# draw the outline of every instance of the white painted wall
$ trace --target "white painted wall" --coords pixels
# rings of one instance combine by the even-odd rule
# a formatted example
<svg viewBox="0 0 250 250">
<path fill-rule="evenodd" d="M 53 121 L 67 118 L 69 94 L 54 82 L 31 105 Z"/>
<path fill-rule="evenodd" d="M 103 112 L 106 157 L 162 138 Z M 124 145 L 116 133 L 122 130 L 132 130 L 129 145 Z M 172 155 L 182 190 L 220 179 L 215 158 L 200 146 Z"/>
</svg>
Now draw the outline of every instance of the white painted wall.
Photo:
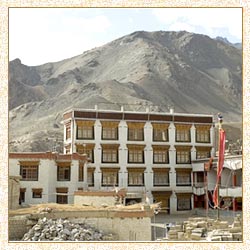
<svg viewBox="0 0 250 250">
<path fill-rule="evenodd" d="M 170 186 L 168 187 L 157 187 L 159 192 L 160 191 L 172 190 L 173 192 L 179 189 L 183 192 L 190 192 L 191 187 L 176 187 L 176 173 L 175 169 L 176 165 L 176 154 L 175 145 L 192 146 L 191 155 L 193 161 L 196 157 L 195 146 L 213 146 L 213 128 L 211 128 L 211 143 L 195 143 L 195 127 L 192 123 L 191 132 L 191 143 L 175 143 L 175 127 L 173 122 L 170 123 L 169 128 L 169 141 L 165 142 L 153 142 L 152 133 L 153 130 L 151 122 L 147 121 L 145 122 L 144 131 L 144 141 L 136 141 L 132 142 L 127 140 L 128 127 L 126 121 L 122 120 L 119 123 L 118 129 L 119 133 L 119 139 L 116 141 L 101 140 L 101 135 L 102 129 L 100 119 L 95 120 L 94 128 L 95 140 L 76 140 L 76 123 L 74 118 L 71 123 L 71 139 L 64 142 L 73 144 L 72 145 L 73 152 L 76 152 L 75 143 L 83 143 L 81 144 L 95 143 L 94 154 L 94 163 L 89 163 L 89 166 L 95 167 L 94 178 L 94 187 L 89 187 L 90 190 L 103 190 L 112 189 L 112 187 L 101 187 L 101 167 L 120 167 L 119 172 L 119 188 L 128 188 L 128 192 L 140 192 L 138 193 L 148 192 L 149 196 L 152 197 L 153 183 L 153 172 L 152 168 L 155 166 L 162 166 L 170 168 L 169 176 Z M 29 193 L 32 187 L 41 187 L 45 191 L 41 202 L 55 202 L 56 198 L 56 187 L 68 187 L 69 193 L 68 203 L 73 203 L 73 194 L 79 187 L 83 187 L 83 182 L 78 181 L 78 161 L 72 161 L 71 168 L 71 180 L 62 182 L 57 181 L 57 168 L 55 162 L 50 160 L 41 160 L 39 168 L 40 169 L 38 182 L 21 182 L 21 186 L 27 188 L 27 203 L 39 202 L 31 198 Z M 101 145 L 103 143 L 119 143 L 119 163 L 111 164 L 105 164 L 101 163 L 102 150 Z M 144 156 L 145 162 L 142 164 L 131 164 L 127 163 L 128 155 L 127 143 L 146 145 L 144 151 Z M 144 178 L 145 182 L 145 187 L 128 187 L 128 178 L 127 167 L 141 167 L 145 168 Z M 153 151 L 152 144 L 165 145 L 169 145 L 169 164 L 153 164 Z M 18 160 L 10 159 L 10 174 L 14 175 L 19 174 Z M 176 204 L 174 194 L 170 199 L 171 211 L 176 211 Z M 191 164 L 178 165 L 178 167 L 191 167 Z M 64 125 L 64 141 L 66 138 L 66 129 Z M 211 173 L 211 182 L 214 182 L 214 177 Z M 215 186 L 210 185 L 210 188 Z"/>
</svg>

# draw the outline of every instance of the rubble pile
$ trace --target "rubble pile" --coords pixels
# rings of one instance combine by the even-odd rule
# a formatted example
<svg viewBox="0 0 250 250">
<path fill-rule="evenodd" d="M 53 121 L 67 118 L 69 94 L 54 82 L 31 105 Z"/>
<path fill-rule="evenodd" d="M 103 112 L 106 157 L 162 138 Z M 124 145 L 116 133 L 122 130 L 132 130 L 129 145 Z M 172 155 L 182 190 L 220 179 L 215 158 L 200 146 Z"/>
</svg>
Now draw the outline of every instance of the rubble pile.
<svg viewBox="0 0 250 250">
<path fill-rule="evenodd" d="M 99 231 L 92 227 L 86 224 L 82 224 L 72 223 L 68 220 L 60 219 L 51 220 L 53 219 L 47 219 L 45 217 L 41 219 L 23 236 L 22 241 L 108 241 L 112 241 L 115 236 L 111 234 L 105 234 L 101 231 Z"/>
<path fill-rule="evenodd" d="M 161 240 L 180 241 L 242 241 L 242 220 L 240 216 L 236 216 L 232 225 L 229 225 L 227 221 L 223 221 L 212 219 L 206 219 L 197 217 L 195 218 L 189 218 L 189 220 L 183 222 L 183 223 L 172 226 L 168 232 L 168 237 Z"/>
</svg>

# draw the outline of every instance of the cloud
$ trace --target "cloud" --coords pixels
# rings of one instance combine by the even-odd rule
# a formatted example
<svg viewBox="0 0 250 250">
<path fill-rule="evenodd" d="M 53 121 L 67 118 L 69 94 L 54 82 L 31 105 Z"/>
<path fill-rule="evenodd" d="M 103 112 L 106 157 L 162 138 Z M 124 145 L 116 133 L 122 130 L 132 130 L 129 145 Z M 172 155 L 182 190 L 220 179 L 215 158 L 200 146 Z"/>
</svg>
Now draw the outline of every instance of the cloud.
<svg viewBox="0 0 250 250">
<path fill-rule="evenodd" d="M 169 29 L 172 28 L 182 27 L 186 24 L 187 29 L 191 30 L 196 31 L 203 29 L 204 33 L 208 35 L 213 37 L 221 35 L 219 31 L 225 30 L 232 36 L 240 40 L 241 40 L 242 36 L 242 12 L 241 8 L 163 8 L 152 10 L 153 15 L 162 23 L 166 25 Z"/>
<path fill-rule="evenodd" d="M 104 32 L 105 32 L 111 27 L 111 23 L 107 17 L 100 14 L 93 16 L 88 16 L 86 8 L 77 10 L 71 9 L 59 9 L 25 8 L 14 8 L 10 10 L 9 41 L 9 56 L 11 61 L 18 56 L 25 64 L 32 65 L 36 65 L 51 61 L 56 61 L 77 55 L 96 46 L 102 45 L 99 40 L 92 37 Z"/>
<path fill-rule="evenodd" d="M 91 18 L 75 17 L 64 18 L 63 23 L 65 26 L 74 30 L 77 30 L 83 32 L 95 33 L 96 32 L 105 32 L 111 25 L 111 24 L 107 17 L 103 15 L 99 15 Z"/>
</svg>

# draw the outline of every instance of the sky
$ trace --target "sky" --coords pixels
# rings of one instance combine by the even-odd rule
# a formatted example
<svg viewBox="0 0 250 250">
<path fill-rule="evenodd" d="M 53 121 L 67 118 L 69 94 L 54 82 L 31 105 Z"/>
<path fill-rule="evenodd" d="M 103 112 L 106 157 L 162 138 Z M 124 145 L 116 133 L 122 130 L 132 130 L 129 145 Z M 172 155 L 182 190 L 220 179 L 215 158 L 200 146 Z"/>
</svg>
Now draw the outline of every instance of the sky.
<svg viewBox="0 0 250 250">
<path fill-rule="evenodd" d="M 9 8 L 9 60 L 13 60 L 19 58 L 23 64 L 30 66 L 35 66 L 50 62 L 54 62 L 69 58 L 80 54 L 87 50 L 103 45 L 111 41 L 123 36 L 139 30 L 150 31 L 177 31 L 184 30 L 195 33 L 208 35 L 212 38 L 219 36 L 227 38 L 230 42 L 235 43 L 242 42 L 242 8 Z"/>
</svg>

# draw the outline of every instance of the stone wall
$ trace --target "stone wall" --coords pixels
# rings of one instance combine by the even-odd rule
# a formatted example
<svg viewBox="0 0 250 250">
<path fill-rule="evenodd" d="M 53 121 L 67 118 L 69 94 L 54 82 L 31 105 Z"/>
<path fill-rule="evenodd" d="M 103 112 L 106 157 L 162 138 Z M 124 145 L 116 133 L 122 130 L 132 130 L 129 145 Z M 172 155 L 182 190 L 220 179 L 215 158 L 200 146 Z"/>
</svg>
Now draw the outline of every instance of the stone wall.
<svg viewBox="0 0 250 250">
<path fill-rule="evenodd" d="M 121 241 L 151 241 L 151 221 L 152 211 L 132 210 L 133 211 L 124 210 L 126 211 L 107 210 L 95 209 L 97 210 L 77 211 L 56 211 L 48 213 L 42 213 L 32 214 L 24 216 L 15 216 L 9 218 L 9 240 L 20 240 L 23 236 L 32 226 L 36 224 L 39 219 L 45 217 L 48 219 L 67 218 L 70 222 L 77 223 L 85 223 L 90 225 L 99 230 L 101 230 L 106 234 L 113 234 L 117 236 L 116 240 Z"/>
<path fill-rule="evenodd" d="M 13 217 L 9 217 L 9 240 L 12 241 L 16 241 L 20 240 L 23 236 L 31 227 L 31 225 L 29 225 L 27 216 L 15 216 Z"/>
<path fill-rule="evenodd" d="M 113 206 L 115 202 L 115 198 L 112 196 L 83 196 L 75 195 L 74 198 L 74 204 L 77 205 L 86 205 L 100 207 L 104 205 L 109 206 Z"/>
<path fill-rule="evenodd" d="M 81 219 L 79 218 L 71 219 L 72 222 L 77 223 L 85 223 L 90 225 L 97 229 L 102 231 L 107 234 L 110 233 L 115 234 L 119 237 L 118 238 L 117 240 L 122 241 L 151 241 L 151 220 L 152 219 L 143 217 L 131 218 L 124 218 L 120 217 L 122 218 L 87 218 Z"/>
</svg>

